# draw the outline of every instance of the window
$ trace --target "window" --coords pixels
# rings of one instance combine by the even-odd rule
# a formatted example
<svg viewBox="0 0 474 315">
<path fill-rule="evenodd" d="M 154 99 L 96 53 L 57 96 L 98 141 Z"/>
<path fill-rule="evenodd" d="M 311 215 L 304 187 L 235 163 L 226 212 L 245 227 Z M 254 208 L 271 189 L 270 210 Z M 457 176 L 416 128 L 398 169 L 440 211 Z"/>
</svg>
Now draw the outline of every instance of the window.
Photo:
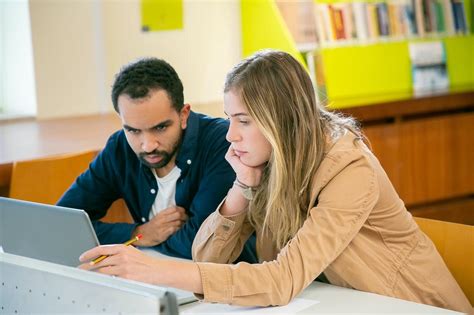
<svg viewBox="0 0 474 315">
<path fill-rule="evenodd" d="M 36 98 L 33 61 L 33 55 L 28 0 L 17 0 L 13 1 L 0 1 L 0 119 L 25 116 L 32 116 L 36 115 Z"/>
</svg>

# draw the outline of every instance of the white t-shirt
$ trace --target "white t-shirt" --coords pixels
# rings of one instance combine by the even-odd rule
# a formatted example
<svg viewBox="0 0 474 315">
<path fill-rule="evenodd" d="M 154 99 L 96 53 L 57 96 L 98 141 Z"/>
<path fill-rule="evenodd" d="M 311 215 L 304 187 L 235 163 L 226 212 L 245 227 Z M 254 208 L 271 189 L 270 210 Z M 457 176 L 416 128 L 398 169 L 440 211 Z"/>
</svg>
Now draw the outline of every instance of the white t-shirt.
<svg viewBox="0 0 474 315">
<path fill-rule="evenodd" d="M 154 169 L 152 171 L 157 181 L 158 186 L 158 190 L 156 198 L 154 203 L 150 211 L 149 218 L 150 220 L 156 215 L 163 210 L 171 206 L 176 205 L 175 197 L 176 189 L 176 184 L 181 174 L 181 171 L 176 165 L 167 175 L 162 178 L 158 177 Z"/>
</svg>

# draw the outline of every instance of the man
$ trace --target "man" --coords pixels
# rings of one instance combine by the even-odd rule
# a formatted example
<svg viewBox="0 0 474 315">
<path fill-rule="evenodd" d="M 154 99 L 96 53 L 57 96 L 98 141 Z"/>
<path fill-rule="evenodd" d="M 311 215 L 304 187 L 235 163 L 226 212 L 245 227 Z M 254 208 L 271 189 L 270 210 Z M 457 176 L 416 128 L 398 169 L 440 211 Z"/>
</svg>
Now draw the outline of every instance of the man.
<svg viewBox="0 0 474 315">
<path fill-rule="evenodd" d="M 91 218 L 101 244 L 121 243 L 138 234 L 142 234 L 142 238 L 133 244 L 138 246 L 153 247 L 165 254 L 190 259 L 193 239 L 204 219 L 215 210 L 233 184 L 236 175 L 224 157 L 229 145 L 225 138 L 228 127 L 227 121 L 192 112 L 189 104 L 184 104 L 183 86 L 175 70 L 165 61 L 153 57 L 139 60 L 124 67 L 116 77 L 112 91 L 112 100 L 114 108 L 121 118 L 123 129 L 113 134 L 109 139 L 104 149 L 92 163 L 87 171 L 80 175 L 57 204 L 61 206 L 85 209 Z M 104 217 L 111 204 L 120 197 L 124 199 L 135 223 L 105 223 L 98 220 Z M 251 262 L 257 261 L 247 246 L 241 259 Z"/>
</svg>

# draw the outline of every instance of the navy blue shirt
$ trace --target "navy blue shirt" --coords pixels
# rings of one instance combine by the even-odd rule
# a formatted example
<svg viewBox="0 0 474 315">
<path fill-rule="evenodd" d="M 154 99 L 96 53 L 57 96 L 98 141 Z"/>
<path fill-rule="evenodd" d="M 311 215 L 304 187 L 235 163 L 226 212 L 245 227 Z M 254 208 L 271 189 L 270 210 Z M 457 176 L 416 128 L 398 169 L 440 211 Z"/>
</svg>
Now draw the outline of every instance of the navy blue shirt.
<svg viewBox="0 0 474 315">
<path fill-rule="evenodd" d="M 89 214 L 101 244 L 123 243 L 129 239 L 135 227 L 148 221 L 150 210 L 155 200 L 158 189 L 156 180 L 150 168 L 142 164 L 127 142 L 124 131 L 120 129 L 110 137 L 105 147 L 90 165 L 88 170 L 80 175 L 58 202 L 60 206 L 83 209 Z M 176 158 L 176 166 L 181 169 L 181 174 L 176 184 L 175 204 L 183 207 L 189 217 L 188 221 L 174 234 L 155 248 L 164 254 L 191 259 L 191 246 L 198 229 L 207 216 L 214 211 L 226 195 L 235 178 L 235 173 L 224 157 L 230 144 L 224 139 L 228 128 L 228 121 L 191 112 L 185 129 L 182 143 Z M 105 216 L 107 211 L 113 202 L 120 198 L 124 199 L 135 223 L 105 223 L 98 220 Z M 250 243 L 245 248 L 240 259 L 250 262 L 258 261 Z"/>
</svg>

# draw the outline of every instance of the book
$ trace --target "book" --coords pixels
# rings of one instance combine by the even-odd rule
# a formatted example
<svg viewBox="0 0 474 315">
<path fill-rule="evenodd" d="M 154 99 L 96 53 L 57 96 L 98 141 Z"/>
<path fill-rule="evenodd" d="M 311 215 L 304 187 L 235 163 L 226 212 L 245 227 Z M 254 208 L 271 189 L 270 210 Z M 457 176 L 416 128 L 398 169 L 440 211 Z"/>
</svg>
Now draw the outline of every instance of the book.
<svg viewBox="0 0 474 315">
<path fill-rule="evenodd" d="M 377 15 L 378 29 L 380 36 L 389 36 L 390 34 L 389 20 L 388 13 L 387 3 L 383 2 L 380 2 L 376 4 Z"/>
<path fill-rule="evenodd" d="M 323 21 L 323 17 L 322 13 L 320 9 L 320 6 L 315 4 L 314 7 L 315 22 L 316 24 L 315 25 L 318 41 L 321 45 L 322 44 L 330 40 L 327 36 L 327 32 L 325 30 L 324 22 Z"/>
<path fill-rule="evenodd" d="M 416 23 L 417 35 L 421 37 L 425 35 L 425 26 L 423 10 L 422 0 L 413 0 L 414 2 L 415 15 L 416 19 Z"/>
<path fill-rule="evenodd" d="M 338 40 L 347 38 L 346 37 L 344 27 L 344 22 L 342 14 L 342 9 L 337 5 L 329 5 L 330 16 L 331 16 L 332 27 L 334 30 L 335 39 Z"/>
<path fill-rule="evenodd" d="M 409 45 L 409 52 L 412 69 L 413 90 L 415 95 L 419 95 L 429 93 L 448 90 L 449 85 L 449 81 L 447 73 L 446 58 L 446 52 L 443 41 L 434 41 L 433 42 L 411 43 Z"/>
<path fill-rule="evenodd" d="M 367 18 L 367 14 L 366 3 L 362 2 L 353 2 L 352 5 L 354 18 L 354 22 L 357 36 L 358 40 L 359 40 L 363 41 L 368 39 L 369 35 L 368 31 Z"/>
<path fill-rule="evenodd" d="M 465 12 L 464 2 L 461 0 L 452 0 L 452 9 L 455 22 L 454 24 L 456 33 L 466 33 L 467 31 L 466 13 Z"/>
<path fill-rule="evenodd" d="M 375 3 L 367 3 L 366 6 L 367 12 L 368 30 L 369 38 L 373 39 L 377 39 L 380 35 L 379 30 L 378 20 L 377 13 L 377 7 Z"/>
<path fill-rule="evenodd" d="M 340 3 L 342 12 L 344 28 L 344 32 L 346 37 L 346 39 L 351 39 L 356 38 L 356 32 L 354 22 L 354 18 L 352 6 L 348 3 Z"/>
<path fill-rule="evenodd" d="M 436 20 L 436 30 L 438 33 L 442 33 L 446 32 L 446 28 L 443 10 L 443 6 L 441 0 L 433 0 L 433 4 Z"/>
<path fill-rule="evenodd" d="M 326 4 L 316 4 L 319 8 L 322 17 L 324 28 L 328 42 L 332 42 L 336 39 L 335 35 L 335 31 L 333 27 L 333 22 L 332 24 L 329 8 L 330 7 Z"/>
<path fill-rule="evenodd" d="M 413 1 L 408 0 L 404 0 L 403 2 L 402 13 L 402 18 L 404 22 L 405 28 L 404 28 L 406 37 L 407 36 L 412 36 L 417 34 L 418 33 L 417 28 L 417 23 L 416 18 L 415 9 L 413 5 Z"/>
<path fill-rule="evenodd" d="M 454 34 L 455 32 L 455 28 L 453 12 L 451 2 L 451 0 L 442 0 L 443 9 L 446 32 L 450 35 Z"/>
<path fill-rule="evenodd" d="M 428 33 L 430 33 L 434 31 L 434 16 L 432 11 L 431 0 L 423 0 L 422 3 L 422 7 L 424 26 L 424 30 Z"/>
</svg>

